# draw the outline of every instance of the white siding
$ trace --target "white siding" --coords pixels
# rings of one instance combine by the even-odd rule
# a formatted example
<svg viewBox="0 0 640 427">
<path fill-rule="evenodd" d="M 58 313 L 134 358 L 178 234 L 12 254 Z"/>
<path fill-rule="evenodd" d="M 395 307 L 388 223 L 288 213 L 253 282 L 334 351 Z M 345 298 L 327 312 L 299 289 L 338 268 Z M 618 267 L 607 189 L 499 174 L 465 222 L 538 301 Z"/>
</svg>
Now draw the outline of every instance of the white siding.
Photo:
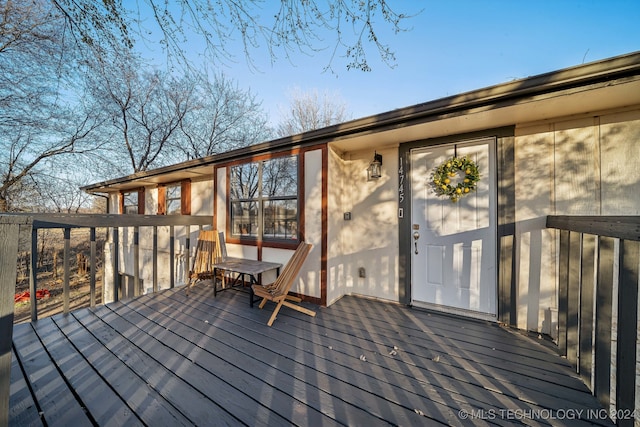
<svg viewBox="0 0 640 427">
<path fill-rule="evenodd" d="M 335 153 L 331 154 L 329 190 L 329 221 L 330 233 L 328 269 L 328 304 L 347 294 L 355 294 L 394 301 L 398 301 L 399 296 L 398 277 L 398 218 L 397 214 L 398 162 L 398 151 L 396 147 L 376 149 L 383 157 L 382 178 L 368 182 L 366 170 L 373 157 L 373 151 L 349 153 L 341 157 Z M 351 220 L 343 220 L 345 211 L 351 213 Z M 363 267 L 365 272 L 365 278 L 359 277 L 359 271 Z M 342 182 L 341 187 L 335 184 Z"/>
<path fill-rule="evenodd" d="M 557 308 L 557 237 L 555 232 L 545 228 L 545 215 L 640 215 L 640 170 L 637 166 L 640 157 L 636 145 L 640 138 L 640 110 L 533 125 L 525 125 L 517 127 L 515 142 L 516 232 L 517 247 L 516 260 L 518 328 L 553 334 L 556 325 L 551 323 L 553 311 Z"/>
</svg>

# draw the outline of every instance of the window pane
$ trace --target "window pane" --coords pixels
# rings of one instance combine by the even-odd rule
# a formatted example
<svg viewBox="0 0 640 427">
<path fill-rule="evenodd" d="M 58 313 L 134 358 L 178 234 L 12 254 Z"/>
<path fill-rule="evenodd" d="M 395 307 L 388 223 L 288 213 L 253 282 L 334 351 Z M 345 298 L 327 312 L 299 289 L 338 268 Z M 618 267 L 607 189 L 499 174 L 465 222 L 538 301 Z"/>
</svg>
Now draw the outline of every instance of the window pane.
<svg viewBox="0 0 640 427">
<path fill-rule="evenodd" d="M 252 201 L 253 202 L 233 202 L 231 207 L 232 211 L 231 221 L 232 235 L 251 236 L 257 237 L 258 233 L 258 207 L 257 203 Z"/>
<path fill-rule="evenodd" d="M 265 197 L 297 196 L 297 156 L 290 157 L 283 157 L 269 160 L 263 162 L 262 182 L 262 196 Z"/>
<path fill-rule="evenodd" d="M 264 237 L 269 238 L 297 239 L 298 235 L 297 199 L 290 199 L 286 200 L 269 200 L 264 202 Z"/>
<path fill-rule="evenodd" d="M 167 199 L 166 214 L 169 215 L 180 215 L 181 213 L 181 202 L 179 198 L 178 200 L 172 199 Z"/>
<path fill-rule="evenodd" d="M 181 215 L 181 185 L 172 185 L 166 187 L 166 215 Z"/>
<path fill-rule="evenodd" d="M 249 163 L 244 165 L 233 166 L 231 169 L 230 196 L 232 200 L 245 199 L 250 199 L 258 196 L 258 163 Z"/>
<path fill-rule="evenodd" d="M 124 214 L 138 214 L 138 192 L 134 192 L 130 193 L 124 193 Z"/>
</svg>

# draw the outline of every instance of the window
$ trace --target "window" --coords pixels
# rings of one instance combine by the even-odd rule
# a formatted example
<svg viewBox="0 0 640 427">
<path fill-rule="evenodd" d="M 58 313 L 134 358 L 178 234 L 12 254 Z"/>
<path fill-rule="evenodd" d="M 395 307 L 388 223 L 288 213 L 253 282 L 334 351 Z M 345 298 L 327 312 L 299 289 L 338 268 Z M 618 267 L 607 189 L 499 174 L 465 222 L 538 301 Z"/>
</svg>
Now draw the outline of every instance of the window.
<svg viewBox="0 0 640 427">
<path fill-rule="evenodd" d="M 136 192 L 123 193 L 123 197 L 122 214 L 139 214 L 139 195 L 138 191 L 134 191 Z"/>
<path fill-rule="evenodd" d="M 166 184 L 160 184 L 158 187 L 158 215 L 191 215 L 191 184 L 190 180 L 183 180 L 183 181 Z"/>
<path fill-rule="evenodd" d="M 181 184 L 176 184 L 174 185 L 170 185 L 166 187 L 166 210 L 165 208 L 166 215 L 181 215 Z"/>
<path fill-rule="evenodd" d="M 297 156 L 288 156 L 234 166 L 230 167 L 230 213 L 231 235 L 237 237 L 298 240 L 298 161 Z"/>
</svg>

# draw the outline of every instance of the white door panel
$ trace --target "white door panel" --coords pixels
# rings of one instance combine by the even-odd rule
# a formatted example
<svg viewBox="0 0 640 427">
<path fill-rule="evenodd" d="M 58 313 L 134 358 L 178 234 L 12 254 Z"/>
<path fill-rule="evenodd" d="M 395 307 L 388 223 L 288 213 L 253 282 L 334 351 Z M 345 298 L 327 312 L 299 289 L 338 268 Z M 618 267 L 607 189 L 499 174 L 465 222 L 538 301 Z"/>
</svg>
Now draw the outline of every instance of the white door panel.
<svg viewBox="0 0 640 427">
<path fill-rule="evenodd" d="M 462 144 L 419 148 L 411 152 L 411 178 L 413 231 L 419 232 L 419 239 L 412 241 L 412 304 L 432 305 L 444 309 L 471 311 L 493 316 L 496 312 L 496 234 L 494 185 L 495 181 L 495 139 L 483 139 Z M 481 178 L 477 185 L 477 191 L 467 194 L 455 203 L 446 197 L 437 196 L 430 187 L 432 171 L 454 155 L 470 157 L 479 166 Z"/>
</svg>

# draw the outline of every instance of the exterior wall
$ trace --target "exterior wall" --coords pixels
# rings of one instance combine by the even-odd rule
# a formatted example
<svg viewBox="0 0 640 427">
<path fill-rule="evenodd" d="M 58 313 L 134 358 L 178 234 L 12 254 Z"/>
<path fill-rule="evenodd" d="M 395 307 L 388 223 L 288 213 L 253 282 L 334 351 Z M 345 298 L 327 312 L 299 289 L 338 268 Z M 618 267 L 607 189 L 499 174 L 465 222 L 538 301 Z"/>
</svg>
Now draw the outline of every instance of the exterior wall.
<svg viewBox="0 0 640 427">
<path fill-rule="evenodd" d="M 517 290 L 517 324 L 518 328 L 555 334 L 554 314 L 557 307 L 557 237 L 555 231 L 545 229 L 545 215 L 640 215 L 640 199 L 637 195 L 640 184 L 640 169 L 636 167 L 640 156 L 636 145 L 640 138 L 640 110 L 635 110 L 567 120 L 518 126 L 516 130 L 515 151 L 516 217 L 517 254 L 516 258 Z"/>
<path fill-rule="evenodd" d="M 329 159 L 329 186 L 328 203 L 329 207 L 327 285 L 327 301 L 328 305 L 346 294 L 354 294 L 394 301 L 399 300 L 398 271 L 398 172 L 398 147 L 377 148 L 377 152 L 383 156 L 382 177 L 368 182 L 366 170 L 374 154 L 372 150 L 364 152 L 354 152 L 343 154 L 330 150 Z M 351 212 L 351 220 L 344 220 L 345 212 Z M 364 268 L 365 278 L 361 278 L 358 271 Z"/>
<path fill-rule="evenodd" d="M 305 241 L 313 245 L 297 281 L 292 287 L 292 291 L 317 298 L 321 297 L 321 284 L 322 232 L 322 208 L 323 204 L 322 195 L 323 172 L 322 167 L 322 150 L 312 150 L 304 153 L 304 229 Z"/>
<path fill-rule="evenodd" d="M 215 207 L 214 228 L 221 230 L 226 230 L 226 226 L 227 216 L 226 212 L 227 202 L 227 167 L 223 167 L 216 170 Z M 228 246 L 226 250 L 230 251 L 232 249 Z M 236 254 L 229 253 L 230 256 L 236 256 Z"/>
<path fill-rule="evenodd" d="M 213 188 L 213 180 L 211 179 L 201 181 L 192 181 L 191 186 L 191 215 L 213 215 L 213 201 L 214 197 Z"/>
<path fill-rule="evenodd" d="M 554 170 L 554 149 L 552 125 L 547 125 L 516 128 L 515 147 L 515 213 L 516 217 L 515 232 L 516 251 L 515 262 L 516 294 L 515 298 L 516 324 L 518 328 L 551 333 L 552 325 L 556 323 L 557 296 L 555 232 L 546 229 L 546 216 L 553 213 L 553 200 L 555 192 L 553 176 Z"/>
<path fill-rule="evenodd" d="M 346 162 L 341 158 L 341 154 L 330 148 L 328 151 L 328 170 L 327 174 L 328 184 L 328 198 L 327 202 L 328 210 L 327 251 L 327 305 L 329 305 L 337 300 L 346 293 L 346 283 L 344 239 L 342 230 L 343 226 L 343 212 L 345 212 L 344 201 L 345 196 L 343 191 L 347 174 L 346 167 Z"/>
</svg>

